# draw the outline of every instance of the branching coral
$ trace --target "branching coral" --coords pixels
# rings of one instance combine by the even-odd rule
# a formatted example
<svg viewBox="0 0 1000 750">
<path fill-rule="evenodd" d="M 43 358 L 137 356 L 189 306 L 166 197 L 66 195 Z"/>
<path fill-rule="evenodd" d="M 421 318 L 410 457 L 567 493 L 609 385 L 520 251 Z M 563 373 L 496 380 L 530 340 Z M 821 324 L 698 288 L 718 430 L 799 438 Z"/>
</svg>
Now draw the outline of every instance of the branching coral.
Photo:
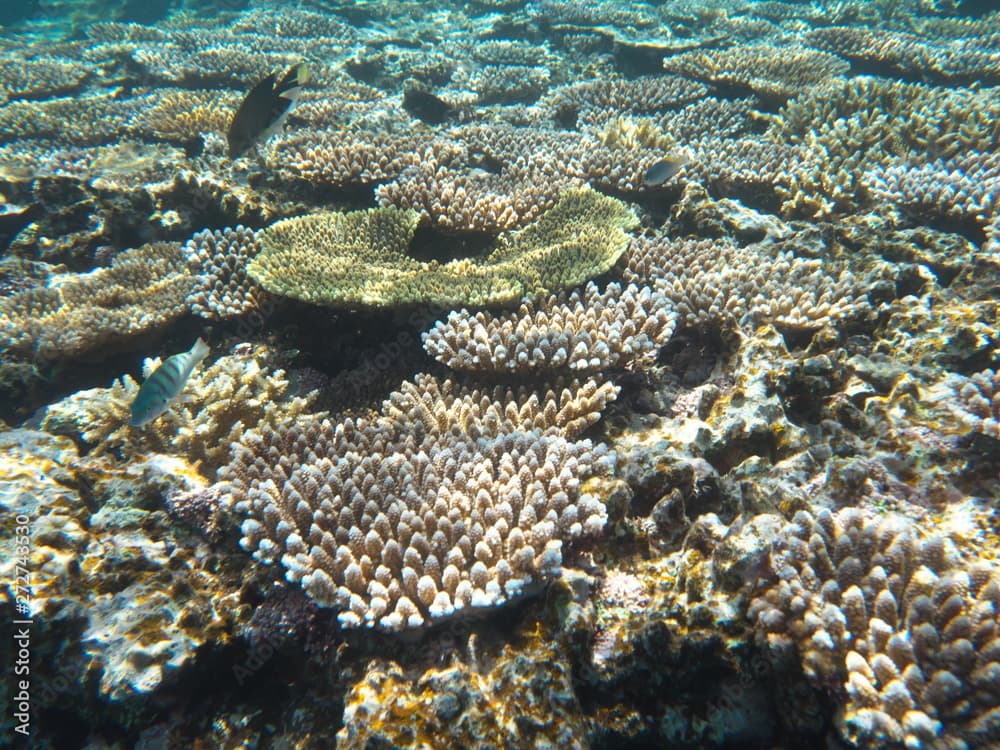
<svg viewBox="0 0 1000 750">
<path fill-rule="evenodd" d="M 424 337 L 425 350 L 453 369 L 477 372 L 504 372 L 525 373 L 554 370 L 591 371 L 627 366 L 648 361 L 673 332 L 674 316 L 664 295 L 630 285 L 624 289 L 613 283 L 602 294 L 591 281 L 582 292 L 557 294 L 537 302 L 525 301 L 516 312 L 497 316 L 484 312 L 472 313 L 465 309 L 450 313 L 446 321 L 439 321 Z"/>
<path fill-rule="evenodd" d="M 213 319 L 227 319 L 261 309 L 269 297 L 247 274 L 247 265 L 261 250 L 257 232 L 243 226 L 213 231 L 207 230 L 197 233 L 184 246 L 189 269 L 195 277 L 194 285 L 187 298 L 192 312 L 203 317 Z"/>
<path fill-rule="evenodd" d="M 528 586 L 560 568 L 562 543 L 602 530 L 606 516 L 602 501 L 582 491 L 580 481 L 612 469 L 614 458 L 601 446 L 573 439 L 617 392 L 609 385 L 567 383 L 538 397 L 499 388 L 490 391 L 468 390 L 423 375 L 388 398 L 379 417 L 333 423 L 328 420 L 304 419 L 247 433 L 226 472 L 233 508 L 243 519 L 243 545 L 262 561 L 283 563 L 290 581 L 299 582 L 318 603 L 338 608 L 341 624 L 394 630 L 416 627 L 472 607 L 494 606 L 525 592 Z"/>
<path fill-rule="evenodd" d="M 785 45 L 756 44 L 747 46 L 737 46 L 726 50 L 709 52 L 695 51 L 668 58 L 663 62 L 666 70 L 730 89 L 742 90 L 769 101 L 783 101 L 831 79 L 846 75 L 850 65 L 836 56 L 808 48 Z"/>
<path fill-rule="evenodd" d="M 782 533 L 773 564 L 779 580 L 751 604 L 750 615 L 770 643 L 791 642 L 799 648 L 806 673 L 815 683 L 842 689 L 844 704 L 837 721 L 841 733 L 855 745 L 869 747 L 895 745 L 947 749 L 994 746 L 1000 739 L 996 717 L 1000 696 L 1000 572 L 992 562 L 963 562 L 955 546 L 946 537 L 920 537 L 911 524 L 891 517 L 873 520 L 857 509 L 846 509 L 834 514 L 824 510 L 814 517 L 801 511 Z"/>
<path fill-rule="evenodd" d="M 271 292 L 320 304 L 348 306 L 396 306 L 419 303 L 483 305 L 514 301 L 526 295 L 572 287 L 611 268 L 628 244 L 623 229 L 633 225 L 635 218 L 623 203 L 591 191 L 567 191 L 556 205 L 535 222 L 505 241 L 484 259 L 460 259 L 445 264 L 420 262 L 406 255 L 406 248 L 419 220 L 417 212 L 387 208 L 344 214 L 328 213 L 281 221 L 265 230 L 261 236 L 263 250 L 249 266 L 249 275 Z"/>
<path fill-rule="evenodd" d="M 167 141 L 184 143 L 198 137 L 204 133 L 225 133 L 233 114 L 241 99 L 239 93 L 204 90 L 161 90 L 155 103 L 141 111 L 132 122 L 131 129 L 138 134 Z"/>
<path fill-rule="evenodd" d="M 640 237 L 632 241 L 624 276 L 629 281 L 650 285 L 670 300 L 684 324 L 697 325 L 728 318 L 738 323 L 758 325 L 767 322 L 791 328 L 816 328 L 856 312 L 865 304 L 865 295 L 858 281 L 846 268 L 836 272 L 825 270 L 821 261 L 801 258 L 788 251 L 777 251 L 763 243 L 741 247 L 726 241 L 696 240 L 670 240 L 660 237 Z"/>
<path fill-rule="evenodd" d="M 182 400 L 174 404 L 160 417 L 142 428 L 130 427 L 130 406 L 138 392 L 139 384 L 127 374 L 109 388 L 82 391 L 48 407 L 41 424 L 47 431 L 77 435 L 97 452 L 117 451 L 127 458 L 153 452 L 180 456 L 197 465 L 206 478 L 213 479 L 215 470 L 229 459 L 230 451 L 246 430 L 299 417 L 307 412 L 314 396 L 290 397 L 284 371 L 270 368 L 272 356 L 265 348 L 242 345 L 236 354 L 222 357 L 204 368 L 196 369 L 185 385 Z M 147 378 L 161 363 L 158 357 L 145 360 L 143 374 Z"/>
<path fill-rule="evenodd" d="M 0 301 L 0 345 L 19 353 L 27 353 L 43 360 L 67 358 L 146 332 L 164 327 L 184 314 L 187 308 L 185 300 L 193 280 L 187 272 L 182 251 L 177 244 L 158 243 L 127 251 L 115 258 L 110 267 L 96 270 L 86 274 L 69 274 L 51 277 L 45 287 L 29 289 Z"/>
</svg>

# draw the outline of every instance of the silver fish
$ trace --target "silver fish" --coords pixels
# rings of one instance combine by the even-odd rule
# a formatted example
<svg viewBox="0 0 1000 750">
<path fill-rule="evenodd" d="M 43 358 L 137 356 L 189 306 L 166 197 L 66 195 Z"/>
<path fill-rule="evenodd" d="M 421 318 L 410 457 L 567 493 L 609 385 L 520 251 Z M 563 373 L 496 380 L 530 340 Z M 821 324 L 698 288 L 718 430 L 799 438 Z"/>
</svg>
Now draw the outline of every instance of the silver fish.
<svg viewBox="0 0 1000 750">
<path fill-rule="evenodd" d="M 247 152 L 255 143 L 265 140 L 278 131 L 300 95 L 302 88 L 309 80 L 308 68 L 303 62 L 294 66 L 279 80 L 277 71 L 271 74 L 251 88 L 242 101 L 232 119 L 227 135 L 230 158 L 236 158 Z"/>
<path fill-rule="evenodd" d="M 141 426 L 153 420 L 165 411 L 179 396 L 192 371 L 205 357 L 209 352 L 209 347 L 200 337 L 190 350 L 171 356 L 146 378 L 142 384 L 131 406 L 131 426 L 136 427 Z"/>
</svg>

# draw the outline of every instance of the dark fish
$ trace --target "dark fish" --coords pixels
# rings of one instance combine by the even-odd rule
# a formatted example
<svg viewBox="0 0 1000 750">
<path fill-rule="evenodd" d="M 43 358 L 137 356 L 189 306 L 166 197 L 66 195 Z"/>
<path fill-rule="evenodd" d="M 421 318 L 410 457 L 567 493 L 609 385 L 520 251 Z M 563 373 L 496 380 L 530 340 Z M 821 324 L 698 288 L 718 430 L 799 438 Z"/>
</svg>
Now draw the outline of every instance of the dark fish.
<svg viewBox="0 0 1000 750">
<path fill-rule="evenodd" d="M 234 115 L 227 134 L 230 158 L 236 158 L 245 153 L 258 141 L 265 140 L 278 130 L 291 110 L 309 77 L 308 69 L 303 62 L 291 68 L 279 81 L 277 72 L 273 73 L 258 83 L 248 92 Z"/>
<path fill-rule="evenodd" d="M 653 187 L 661 185 L 679 173 L 680 170 L 691 161 L 688 155 L 681 153 L 674 156 L 659 160 L 647 169 L 643 177 L 643 183 L 647 186 Z"/>
<path fill-rule="evenodd" d="M 142 384 L 131 406 L 131 426 L 136 427 L 141 426 L 153 420 L 167 409 L 171 403 L 177 399 L 195 366 L 208 354 L 209 348 L 200 337 L 189 351 L 171 356 L 156 369 Z"/>
</svg>

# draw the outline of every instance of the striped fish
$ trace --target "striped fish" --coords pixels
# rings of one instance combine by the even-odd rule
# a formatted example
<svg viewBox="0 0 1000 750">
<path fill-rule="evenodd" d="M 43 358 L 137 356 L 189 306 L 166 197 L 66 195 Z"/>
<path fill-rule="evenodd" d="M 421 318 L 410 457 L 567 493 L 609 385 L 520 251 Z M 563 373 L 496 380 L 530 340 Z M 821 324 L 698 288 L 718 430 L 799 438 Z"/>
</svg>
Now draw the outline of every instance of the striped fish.
<svg viewBox="0 0 1000 750">
<path fill-rule="evenodd" d="M 141 426 L 153 420 L 161 414 L 179 397 L 190 374 L 209 352 L 209 348 L 200 337 L 190 350 L 170 357 L 157 368 L 142 384 L 131 406 L 131 426 L 136 427 Z"/>
</svg>

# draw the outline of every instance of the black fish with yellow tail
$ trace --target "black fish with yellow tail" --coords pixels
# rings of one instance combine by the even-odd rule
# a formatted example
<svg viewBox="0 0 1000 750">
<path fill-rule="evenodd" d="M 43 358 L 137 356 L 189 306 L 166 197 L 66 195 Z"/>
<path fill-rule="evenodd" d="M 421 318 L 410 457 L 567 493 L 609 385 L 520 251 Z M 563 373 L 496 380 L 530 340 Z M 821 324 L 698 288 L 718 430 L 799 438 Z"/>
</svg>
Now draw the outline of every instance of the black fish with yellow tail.
<svg viewBox="0 0 1000 750">
<path fill-rule="evenodd" d="M 252 87 L 239 106 L 231 122 L 227 135 L 230 158 L 236 158 L 247 152 L 255 143 L 265 140 L 279 130 L 309 78 L 308 68 L 303 62 L 294 66 L 279 80 L 277 72 L 271 74 Z"/>
</svg>

